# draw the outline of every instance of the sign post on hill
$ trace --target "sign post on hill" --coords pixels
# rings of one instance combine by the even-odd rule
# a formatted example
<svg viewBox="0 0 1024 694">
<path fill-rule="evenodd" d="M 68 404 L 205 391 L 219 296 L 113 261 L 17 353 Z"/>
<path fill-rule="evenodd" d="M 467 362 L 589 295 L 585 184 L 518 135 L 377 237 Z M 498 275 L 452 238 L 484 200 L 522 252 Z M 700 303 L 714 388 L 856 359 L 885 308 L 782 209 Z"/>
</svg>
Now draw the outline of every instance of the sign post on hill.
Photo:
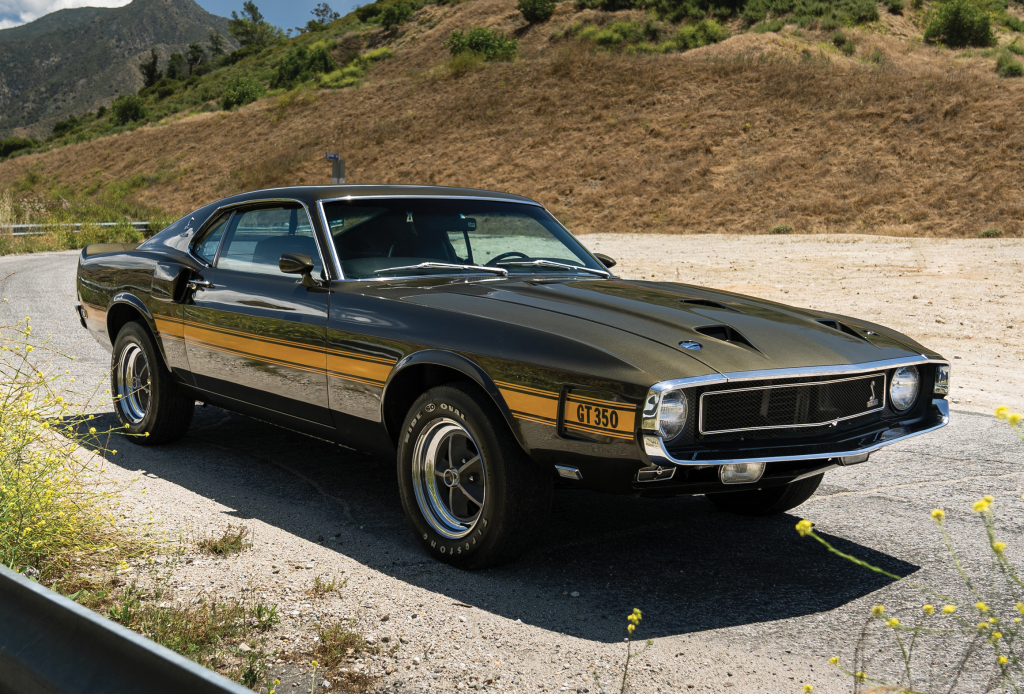
<svg viewBox="0 0 1024 694">
<path fill-rule="evenodd" d="M 345 183 L 345 161 L 340 159 L 340 155 L 337 153 L 327 153 L 326 156 L 327 160 L 332 162 L 332 178 L 331 183 L 334 185 Z"/>
</svg>

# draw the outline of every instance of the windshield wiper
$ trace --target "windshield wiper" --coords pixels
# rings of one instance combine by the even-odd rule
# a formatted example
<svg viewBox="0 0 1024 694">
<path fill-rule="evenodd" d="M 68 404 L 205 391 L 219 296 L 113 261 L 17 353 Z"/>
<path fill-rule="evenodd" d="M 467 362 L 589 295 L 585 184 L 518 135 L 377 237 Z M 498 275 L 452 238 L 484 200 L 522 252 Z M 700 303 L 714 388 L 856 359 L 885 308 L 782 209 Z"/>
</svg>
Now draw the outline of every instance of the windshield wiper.
<svg viewBox="0 0 1024 694">
<path fill-rule="evenodd" d="M 580 271 L 595 274 L 607 278 L 611 277 L 611 273 L 601 270 L 541 259 L 529 261 L 513 261 L 497 263 L 501 266 L 532 267 L 545 267 Z"/>
<path fill-rule="evenodd" d="M 500 267 L 494 267 L 436 262 L 425 262 L 414 265 L 393 267 L 376 270 L 374 274 L 406 270 L 431 269 L 455 269 L 480 271 L 492 273 L 507 277 L 508 271 Z"/>
</svg>

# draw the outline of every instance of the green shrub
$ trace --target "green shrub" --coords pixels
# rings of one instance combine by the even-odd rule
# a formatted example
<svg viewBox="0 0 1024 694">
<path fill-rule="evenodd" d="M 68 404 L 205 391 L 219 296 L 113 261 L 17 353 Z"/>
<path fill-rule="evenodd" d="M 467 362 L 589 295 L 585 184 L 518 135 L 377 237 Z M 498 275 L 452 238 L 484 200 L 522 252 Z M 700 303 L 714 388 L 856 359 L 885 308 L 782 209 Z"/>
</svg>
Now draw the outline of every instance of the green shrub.
<svg viewBox="0 0 1024 694">
<path fill-rule="evenodd" d="M 886 5 L 889 13 L 894 14 L 902 14 L 905 9 L 905 5 L 903 0 L 886 0 Z"/>
<path fill-rule="evenodd" d="M 773 20 L 756 24 L 752 29 L 753 33 L 761 34 L 771 32 L 778 32 L 782 30 L 784 26 L 783 20 L 779 19 L 773 19 Z"/>
<path fill-rule="evenodd" d="M 675 38 L 675 42 L 681 51 L 705 46 L 723 41 L 729 37 L 727 29 L 713 19 L 703 19 L 696 23 L 684 25 Z"/>
<path fill-rule="evenodd" d="M 262 97 L 265 93 L 265 89 L 260 82 L 251 77 L 245 76 L 237 76 L 227 84 L 221 98 L 221 108 L 227 110 L 250 103 Z"/>
<path fill-rule="evenodd" d="M 345 67 L 322 76 L 319 83 L 320 87 L 337 89 L 358 85 L 371 66 L 380 61 L 391 57 L 395 54 L 389 47 L 381 47 L 368 52 L 363 55 L 354 57 Z"/>
<path fill-rule="evenodd" d="M 291 88 L 300 83 L 312 80 L 317 74 L 328 73 L 336 69 L 337 65 L 324 45 L 318 44 L 309 49 L 305 46 L 300 46 L 290 51 L 277 66 L 275 74 L 270 83 L 271 88 Z"/>
<path fill-rule="evenodd" d="M 517 9 L 528 23 L 533 24 L 547 21 L 552 15 L 556 6 L 555 0 L 518 0 Z"/>
<path fill-rule="evenodd" d="M 880 65 L 886 62 L 887 59 L 884 53 L 883 54 L 879 48 L 875 48 L 872 52 L 868 57 L 869 62 L 876 65 Z"/>
<path fill-rule="evenodd" d="M 113 113 L 112 119 L 115 125 L 123 126 L 133 122 L 144 120 L 148 117 L 148 110 L 144 101 L 141 97 L 134 95 L 120 95 L 113 103 L 111 109 Z"/>
<path fill-rule="evenodd" d="M 1004 78 L 1019 77 L 1024 76 L 1024 64 L 1012 57 L 1007 51 L 1000 54 L 997 60 L 997 75 Z"/>
<path fill-rule="evenodd" d="M 53 127 L 52 134 L 55 137 L 61 137 L 71 132 L 81 124 L 78 118 L 74 116 L 72 116 L 65 120 L 56 122 Z"/>
<path fill-rule="evenodd" d="M 1024 55 L 1024 45 L 1020 44 L 1017 39 L 1015 41 L 1006 46 L 1006 49 L 1011 52 L 1018 55 Z"/>
<path fill-rule="evenodd" d="M 791 234 L 795 228 L 789 225 L 781 224 L 772 227 L 768 233 L 773 235 L 786 234 Z"/>
<path fill-rule="evenodd" d="M 447 66 L 448 72 L 451 76 L 458 77 L 464 75 L 485 62 L 485 58 L 482 54 L 470 51 L 466 51 L 452 56 L 448 62 Z"/>
<path fill-rule="evenodd" d="M 994 44 L 994 39 L 991 28 L 991 20 L 987 14 L 969 0 L 950 0 L 941 5 L 925 32 L 924 39 L 931 42 L 939 42 L 951 47 L 958 48 L 969 46 L 985 47 Z"/>
<path fill-rule="evenodd" d="M 5 158 L 20 150 L 31 148 L 39 144 L 36 140 L 29 138 L 12 137 L 7 139 L 0 141 L 0 158 Z"/>
<path fill-rule="evenodd" d="M 1018 19 L 1004 12 L 1001 18 L 1002 23 L 1010 29 L 1019 33 L 1024 33 L 1024 21 Z"/>
<path fill-rule="evenodd" d="M 820 19 L 820 28 L 824 31 L 830 31 L 838 29 L 843 26 L 843 22 L 839 18 L 834 15 L 830 15 Z"/>
<path fill-rule="evenodd" d="M 1003 236 L 1003 231 L 999 229 L 993 228 L 989 228 L 980 232 L 978 235 L 979 238 L 999 238 Z"/>
<path fill-rule="evenodd" d="M 415 11 L 415 7 L 411 4 L 403 2 L 400 2 L 388 5 L 379 14 L 381 25 L 386 29 L 392 29 L 405 23 L 409 20 Z"/>
<path fill-rule="evenodd" d="M 514 59 L 518 50 L 518 40 L 507 36 L 504 32 L 480 27 L 471 27 L 467 33 L 456 30 L 452 32 L 449 38 L 443 45 L 449 49 L 452 56 L 465 52 L 475 52 L 483 55 L 486 61 L 510 61 Z"/>
<path fill-rule="evenodd" d="M 852 40 L 841 31 L 836 31 L 830 39 L 832 44 L 845 54 L 849 56 L 855 54 L 855 46 Z"/>
</svg>

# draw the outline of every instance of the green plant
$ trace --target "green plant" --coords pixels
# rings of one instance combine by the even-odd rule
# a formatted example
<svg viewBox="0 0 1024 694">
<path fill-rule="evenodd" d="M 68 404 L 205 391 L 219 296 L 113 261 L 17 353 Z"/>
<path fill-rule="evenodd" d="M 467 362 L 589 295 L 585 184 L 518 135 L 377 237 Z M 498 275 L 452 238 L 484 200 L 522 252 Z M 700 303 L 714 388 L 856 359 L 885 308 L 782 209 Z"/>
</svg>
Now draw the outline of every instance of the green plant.
<svg viewBox="0 0 1024 694">
<path fill-rule="evenodd" d="M 867 58 L 869 62 L 876 65 L 880 65 L 886 62 L 886 57 L 884 53 L 879 49 L 875 48 Z"/>
<path fill-rule="evenodd" d="M 275 74 L 270 83 L 271 88 L 291 88 L 300 83 L 312 80 L 318 74 L 333 72 L 338 67 L 324 44 L 318 44 L 308 49 L 305 44 L 293 49 L 278 63 Z"/>
<path fill-rule="evenodd" d="M 852 40 L 841 31 L 837 31 L 830 38 L 831 43 L 846 55 L 850 56 L 855 53 L 855 46 Z"/>
<path fill-rule="evenodd" d="M 148 110 L 144 101 L 141 97 L 134 95 L 120 95 L 113 103 L 111 108 L 113 113 L 112 120 L 117 125 L 126 125 L 130 123 L 145 120 L 148 115 Z"/>
<path fill-rule="evenodd" d="M 338 589 L 339 587 L 335 579 L 334 578 L 324 579 L 320 574 L 314 577 L 313 585 L 310 590 L 311 594 L 317 597 L 321 597 Z"/>
<path fill-rule="evenodd" d="M 251 547 L 251 531 L 243 526 L 235 526 L 229 524 L 219 537 L 206 536 L 200 539 L 197 543 L 198 548 L 208 553 L 226 556 L 239 553 Z"/>
<path fill-rule="evenodd" d="M 626 689 L 629 670 L 629 666 L 632 654 L 632 642 L 634 631 L 642 619 L 642 613 L 637 607 L 633 611 L 627 618 L 628 623 L 627 628 L 627 656 L 624 664 L 624 668 L 621 691 L 624 693 Z"/>
<path fill-rule="evenodd" d="M 7 139 L 0 141 L 0 158 L 8 157 L 16 152 L 34 147 L 40 144 L 35 140 L 30 138 L 12 137 Z"/>
<path fill-rule="evenodd" d="M 555 0 L 519 0 L 516 8 L 528 23 L 533 24 L 547 21 L 552 15 L 556 6 Z"/>
<path fill-rule="evenodd" d="M 415 11 L 415 7 L 412 4 L 404 2 L 397 2 L 385 6 L 379 15 L 381 25 L 386 29 L 392 29 L 405 23 L 410 19 Z"/>
<path fill-rule="evenodd" d="M 1002 230 L 994 228 L 987 228 L 979 233 L 978 236 L 980 238 L 999 238 L 1003 236 Z"/>
<path fill-rule="evenodd" d="M 713 19 L 702 19 L 694 23 L 682 26 L 675 38 L 675 43 L 682 51 L 705 46 L 723 41 L 729 37 L 727 29 Z"/>
<path fill-rule="evenodd" d="M 1015 39 L 1014 41 L 1006 46 L 1006 49 L 1012 53 L 1019 55 L 1024 55 L 1024 44 L 1019 43 L 1019 39 Z"/>
<path fill-rule="evenodd" d="M 344 624 L 339 622 L 328 625 L 321 625 L 317 627 L 317 634 L 318 638 L 312 650 L 324 667 L 330 669 L 338 666 L 345 657 L 362 650 L 366 647 L 366 643 L 362 636 L 352 631 Z"/>
<path fill-rule="evenodd" d="M 904 11 L 906 6 L 903 0 L 886 0 L 886 6 L 889 13 L 894 14 L 902 14 Z"/>
<path fill-rule="evenodd" d="M 228 32 L 243 48 L 252 47 L 260 48 L 265 47 L 276 41 L 280 40 L 285 36 L 281 30 L 267 22 L 252 0 L 244 0 L 242 16 L 232 10 L 232 18 L 228 24 Z"/>
<path fill-rule="evenodd" d="M 389 47 L 381 47 L 354 58 L 344 67 L 322 76 L 319 83 L 321 87 L 335 89 L 358 85 L 372 66 L 382 60 L 393 57 L 394 53 Z"/>
<path fill-rule="evenodd" d="M 474 52 L 483 55 L 486 61 L 513 61 L 518 51 L 518 40 L 507 36 L 504 32 L 480 27 L 471 27 L 466 33 L 455 29 L 443 45 L 448 48 L 452 56 L 465 52 Z"/>
<path fill-rule="evenodd" d="M 446 66 L 449 74 L 454 77 L 459 77 L 471 71 L 486 62 L 485 57 L 479 53 L 468 51 L 454 55 L 450 58 Z"/>
<path fill-rule="evenodd" d="M 49 343 L 34 338 L 30 319 L 26 318 L 0 328 L 0 562 L 18 571 L 30 573 L 42 582 L 53 583 L 91 564 L 113 568 L 125 556 L 135 554 L 142 545 L 126 530 L 117 525 L 109 509 L 115 500 L 115 491 L 100 491 L 92 480 L 99 466 L 91 456 L 78 454 L 82 445 L 107 454 L 103 442 L 110 431 L 97 431 L 84 413 L 85 399 L 69 390 L 72 384 L 60 362 L 68 358 Z M 0 211 L 4 217 L 11 218 L 10 209 Z M 72 408 L 71 402 L 83 403 Z"/>
<path fill-rule="evenodd" d="M 926 41 L 942 43 L 951 47 L 958 48 L 970 46 L 985 47 L 994 44 L 990 17 L 975 4 L 969 0 L 949 0 L 939 5 L 937 12 L 923 35 Z"/>
<path fill-rule="evenodd" d="M 1002 52 L 997 59 L 997 73 L 1000 77 L 1007 78 L 1024 76 L 1024 65 L 1020 61 L 1016 59 L 1008 52 Z"/>
<path fill-rule="evenodd" d="M 257 100 L 263 96 L 266 90 L 261 83 L 251 77 L 239 75 L 230 81 L 225 88 L 221 100 L 221 108 L 229 110 L 237 106 L 242 106 Z"/>
<path fill-rule="evenodd" d="M 773 235 L 782 234 L 789 234 L 793 232 L 794 228 L 789 225 L 781 224 L 772 227 L 768 233 Z"/>
<path fill-rule="evenodd" d="M 56 122 L 53 127 L 52 134 L 55 137 L 62 137 L 75 129 L 81 124 L 78 118 L 74 116 L 72 116 L 65 120 Z"/>
<path fill-rule="evenodd" d="M 784 26 L 784 22 L 780 19 L 772 19 L 774 20 L 760 22 L 753 26 L 751 30 L 753 33 L 760 34 L 771 32 L 778 32 L 782 30 Z"/>
</svg>

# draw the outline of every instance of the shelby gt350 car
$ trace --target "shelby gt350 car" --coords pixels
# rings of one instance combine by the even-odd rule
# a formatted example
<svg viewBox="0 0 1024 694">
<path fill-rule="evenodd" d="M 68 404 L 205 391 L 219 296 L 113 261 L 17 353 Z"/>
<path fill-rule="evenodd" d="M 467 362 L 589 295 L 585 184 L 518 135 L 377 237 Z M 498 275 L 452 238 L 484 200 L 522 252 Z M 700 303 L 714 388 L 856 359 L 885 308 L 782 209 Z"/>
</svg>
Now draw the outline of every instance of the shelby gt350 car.
<svg viewBox="0 0 1024 694">
<path fill-rule="evenodd" d="M 543 522 L 555 482 L 607 492 L 659 496 L 703 494 L 722 509 L 750 516 L 783 512 L 808 500 L 829 468 L 863 462 L 880 447 L 940 428 L 948 422 L 949 364 L 941 356 L 893 330 L 859 320 L 682 284 L 618 279 L 610 272 L 615 260 L 589 251 L 540 204 L 520 196 L 476 190 L 410 186 L 287 187 L 241 194 L 202 207 L 140 244 L 92 244 L 81 254 L 77 282 L 80 322 L 112 353 L 112 388 L 117 416 L 137 444 L 167 443 L 185 435 L 198 400 L 396 459 L 401 500 L 411 526 L 429 554 L 468 569 L 504 562 L 523 550 Z"/>
</svg>

